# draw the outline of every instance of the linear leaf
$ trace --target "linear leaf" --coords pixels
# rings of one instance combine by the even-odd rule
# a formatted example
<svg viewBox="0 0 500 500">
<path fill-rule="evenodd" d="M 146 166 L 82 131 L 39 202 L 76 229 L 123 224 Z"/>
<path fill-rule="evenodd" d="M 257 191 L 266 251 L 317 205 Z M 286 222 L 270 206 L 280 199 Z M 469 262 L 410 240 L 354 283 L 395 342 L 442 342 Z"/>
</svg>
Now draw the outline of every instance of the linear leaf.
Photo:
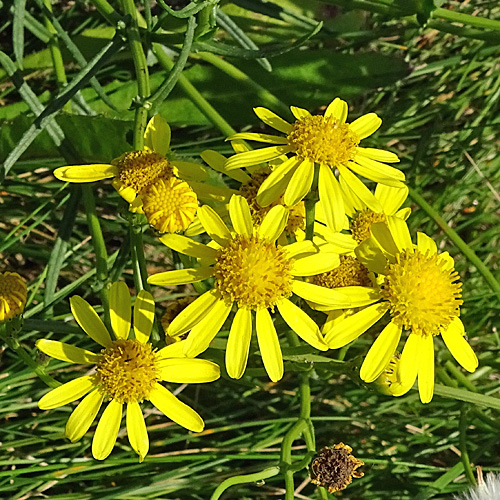
<svg viewBox="0 0 500 500">
<path fill-rule="evenodd" d="M 17 64 L 22 70 L 23 66 L 24 46 L 24 23 L 26 8 L 26 0 L 14 0 L 14 12 L 12 42 L 13 40 L 13 49 Z"/>
</svg>

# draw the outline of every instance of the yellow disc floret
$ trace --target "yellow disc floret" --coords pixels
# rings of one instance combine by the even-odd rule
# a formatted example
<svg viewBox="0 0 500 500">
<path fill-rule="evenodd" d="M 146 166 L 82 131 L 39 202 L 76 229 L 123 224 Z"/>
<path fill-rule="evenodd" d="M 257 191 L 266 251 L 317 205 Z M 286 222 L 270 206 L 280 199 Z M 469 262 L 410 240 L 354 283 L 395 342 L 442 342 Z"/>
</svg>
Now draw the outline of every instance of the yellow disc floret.
<svg viewBox="0 0 500 500">
<path fill-rule="evenodd" d="M 293 124 L 293 128 L 287 137 L 289 145 L 298 156 L 322 164 L 331 166 L 344 165 L 354 158 L 359 141 L 359 137 L 351 130 L 348 124 L 344 123 L 340 123 L 334 118 L 330 117 L 326 118 L 318 115 L 302 117 Z"/>
<path fill-rule="evenodd" d="M 347 255 L 340 255 L 340 265 L 332 270 L 315 276 L 312 278 L 312 282 L 317 285 L 331 289 L 348 286 L 372 286 L 373 284 L 367 268 L 355 258 Z"/>
<path fill-rule="evenodd" d="M 437 254 L 430 255 L 417 250 L 413 252 L 406 250 L 396 255 L 396 263 L 388 265 L 388 271 L 385 277 L 382 293 L 383 297 L 389 302 L 393 322 L 404 328 L 421 335 L 429 334 L 436 335 L 440 334 L 460 312 L 459 308 L 462 303 L 461 296 L 461 283 L 456 281 L 460 278 L 454 268 L 447 266 L 447 262 Z"/>
<path fill-rule="evenodd" d="M 141 193 L 143 205 L 143 210 L 150 224 L 161 232 L 166 233 L 172 233 L 186 229 L 194 219 L 198 206 L 197 194 L 192 190 L 188 183 L 179 179 L 174 176 L 167 178 L 158 178 L 155 183 Z"/>
<path fill-rule="evenodd" d="M 21 313 L 24 309 L 27 297 L 27 288 L 24 279 L 17 273 L 5 272 L 0 274 L 0 322 L 8 320 Z"/>
<path fill-rule="evenodd" d="M 133 151 L 124 154 L 118 158 L 113 160 L 111 164 L 116 166 L 119 170 L 117 179 L 123 186 L 132 188 L 137 193 L 148 187 L 160 177 L 169 177 L 172 173 L 172 168 L 167 159 L 162 155 L 149 151 Z"/>
<path fill-rule="evenodd" d="M 364 210 L 357 212 L 350 222 L 350 229 L 353 237 L 359 244 L 371 236 L 370 231 L 372 224 L 379 222 L 386 222 L 387 220 L 385 213 L 380 213 L 374 212 L 370 210 Z"/>
<path fill-rule="evenodd" d="M 152 347 L 148 342 L 144 344 L 134 339 L 123 340 L 112 341 L 112 344 L 101 352 L 102 357 L 96 368 L 97 382 L 105 396 L 120 403 L 141 402 L 148 397 L 159 378 L 159 371 Z"/>
<path fill-rule="evenodd" d="M 266 239 L 262 239 L 256 236 L 249 237 L 238 235 L 225 247 L 220 250 L 214 268 L 214 274 L 216 281 L 216 286 L 225 300 L 229 302 L 237 301 L 239 307 L 245 307 L 250 309 L 273 308 L 280 299 L 289 297 L 292 293 L 292 276 L 291 272 L 293 259 L 289 259 L 283 249 Z"/>
</svg>

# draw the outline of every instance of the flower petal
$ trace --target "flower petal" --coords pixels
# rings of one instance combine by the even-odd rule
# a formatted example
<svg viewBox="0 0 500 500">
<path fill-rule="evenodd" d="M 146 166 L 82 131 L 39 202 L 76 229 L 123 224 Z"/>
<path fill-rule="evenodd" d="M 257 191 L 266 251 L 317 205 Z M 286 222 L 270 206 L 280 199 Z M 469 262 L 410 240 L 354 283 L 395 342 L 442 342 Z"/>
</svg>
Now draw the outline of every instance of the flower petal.
<svg viewBox="0 0 500 500">
<path fill-rule="evenodd" d="M 387 260 L 382 251 L 379 247 L 372 239 L 368 239 L 359 244 L 355 251 L 356 256 L 360 262 L 362 262 L 369 270 L 378 274 L 385 274 L 387 264 Z"/>
<path fill-rule="evenodd" d="M 257 133 L 245 132 L 237 133 L 232 135 L 226 139 L 230 141 L 237 140 L 249 140 L 253 141 L 283 145 L 288 143 L 288 139 L 286 137 L 270 135 L 270 134 Z"/>
<path fill-rule="evenodd" d="M 209 175 L 208 173 L 209 171 L 206 167 L 198 163 L 181 161 L 177 160 L 172 160 L 171 164 L 174 168 L 174 174 L 178 177 L 184 180 L 189 182 L 193 181 L 202 181 L 208 179 Z"/>
<path fill-rule="evenodd" d="M 331 307 L 331 309 L 341 309 L 350 307 L 350 299 L 337 289 L 330 289 L 306 282 L 297 280 L 293 280 L 293 292 L 303 299 L 322 305 Z"/>
<path fill-rule="evenodd" d="M 372 224 L 370 228 L 371 238 L 380 248 L 384 253 L 388 256 L 394 257 L 400 251 L 395 241 L 393 233 L 389 229 L 388 225 L 384 222 L 377 222 Z"/>
<path fill-rule="evenodd" d="M 51 409 L 59 407 L 76 400 L 88 393 L 92 389 L 95 387 L 95 377 L 92 375 L 87 375 L 68 382 L 52 390 L 43 396 L 38 403 L 39 408 L 43 410 Z"/>
<path fill-rule="evenodd" d="M 358 337 L 365 332 L 381 318 L 387 311 L 389 307 L 388 303 L 382 302 L 367 307 L 336 324 L 330 330 L 325 332 L 325 340 L 331 349 L 337 349 L 346 345 Z"/>
<path fill-rule="evenodd" d="M 465 330 L 462 322 L 457 316 L 450 324 L 447 329 L 444 330 L 441 335 L 447 347 L 453 356 L 461 366 L 470 372 L 474 372 L 478 366 L 478 358 L 465 338 Z"/>
<path fill-rule="evenodd" d="M 164 118 L 158 114 L 156 114 L 149 120 L 144 133 L 144 149 L 155 152 L 165 157 L 170 148 L 171 132 L 170 126 Z"/>
<path fill-rule="evenodd" d="M 341 291 L 345 297 L 347 297 L 351 302 L 351 307 L 363 307 L 367 305 L 371 304 L 381 299 L 381 295 L 380 291 L 376 288 L 360 286 L 346 286 L 341 288 Z"/>
<path fill-rule="evenodd" d="M 143 461 L 149 450 L 149 442 L 147 430 L 142 412 L 140 406 L 137 402 L 130 402 L 127 404 L 126 421 L 126 427 L 130 445 L 139 456 L 139 462 Z"/>
<path fill-rule="evenodd" d="M 380 213 L 384 211 L 382 205 L 376 197 L 366 186 L 362 181 L 358 178 L 347 168 L 341 165 L 337 166 L 341 176 L 350 191 L 351 198 L 354 202 L 354 208 L 358 209 L 363 209 L 367 208 L 375 212 Z"/>
<path fill-rule="evenodd" d="M 205 317 L 219 300 L 219 299 L 214 290 L 210 290 L 199 297 L 179 313 L 172 321 L 168 327 L 166 333 L 172 337 L 176 337 L 189 331 Z"/>
<path fill-rule="evenodd" d="M 367 148 L 357 147 L 357 153 L 368 158 L 378 161 L 386 163 L 396 163 L 400 161 L 399 157 L 395 153 L 388 151 L 380 149 L 372 148 Z"/>
<path fill-rule="evenodd" d="M 251 310 L 244 308 L 238 308 L 232 323 L 226 349 L 225 361 L 227 373 L 231 378 L 240 379 L 245 371 L 248 359 L 250 342 L 252 333 L 252 319 Z"/>
<path fill-rule="evenodd" d="M 203 226 L 212 239 L 222 246 L 226 246 L 231 239 L 232 239 L 231 234 L 227 227 L 220 217 L 211 207 L 205 205 L 198 208 L 198 216 Z"/>
<path fill-rule="evenodd" d="M 206 350 L 213 339 L 222 327 L 232 308 L 232 304 L 226 304 L 224 300 L 218 299 L 208 313 L 203 318 L 203 319 L 192 328 L 186 340 L 184 352 L 187 357 L 195 357 Z"/>
<path fill-rule="evenodd" d="M 425 254 L 427 251 L 429 256 L 433 255 L 437 253 L 437 246 L 434 240 L 425 234 L 421 232 L 417 232 L 417 249 L 421 252 Z"/>
<path fill-rule="evenodd" d="M 266 207 L 278 199 L 285 191 L 297 167 L 302 164 L 302 159 L 296 156 L 292 156 L 281 164 L 273 169 L 271 173 L 263 182 L 259 188 L 256 199 L 257 203 L 263 207 Z"/>
<path fill-rule="evenodd" d="M 250 209 L 247 200 L 243 196 L 233 195 L 229 203 L 229 212 L 233 228 L 239 235 L 250 236 L 253 234 L 253 224 Z"/>
<path fill-rule="evenodd" d="M 405 221 L 396 217 L 388 217 L 387 220 L 387 224 L 391 233 L 393 239 L 397 246 L 399 251 L 402 252 L 406 250 L 413 251 L 413 246 L 409 229 Z"/>
<path fill-rule="evenodd" d="M 164 359 L 159 361 L 160 377 L 161 380 L 172 383 L 205 383 L 217 380 L 220 376 L 220 369 L 217 364 L 207 360 L 201 359 L 184 358 L 181 357 L 177 358 Z"/>
<path fill-rule="evenodd" d="M 105 396 L 98 390 L 93 391 L 84 398 L 72 412 L 67 422 L 65 430 L 65 435 L 71 442 L 75 442 L 82 438 L 91 426 L 101 406 Z"/>
<path fill-rule="evenodd" d="M 292 112 L 292 113 L 295 117 L 298 120 L 305 117 L 310 116 L 310 112 L 302 108 L 291 106 L 290 108 Z"/>
<path fill-rule="evenodd" d="M 111 343 L 111 338 L 108 331 L 94 309 L 82 298 L 78 296 L 72 296 L 70 299 L 70 305 L 72 313 L 76 321 L 87 334 L 91 338 L 101 345 L 105 347 L 109 346 Z"/>
<path fill-rule="evenodd" d="M 150 394 L 149 399 L 153 405 L 170 419 L 185 428 L 194 432 L 201 432 L 204 427 L 204 423 L 200 415 L 187 405 L 182 402 L 167 389 L 160 384 L 157 383 Z"/>
<path fill-rule="evenodd" d="M 283 319 L 294 332 L 307 343 L 319 350 L 324 351 L 328 350 L 328 347 L 315 321 L 311 319 L 309 315 L 304 311 L 288 299 L 282 299 L 277 304 L 278 309 Z"/>
<path fill-rule="evenodd" d="M 428 403 L 432 400 L 434 389 L 434 348 L 433 335 L 425 335 L 421 337 L 418 364 L 418 386 L 420 397 L 422 403 Z"/>
<path fill-rule="evenodd" d="M 169 248 L 185 255 L 197 258 L 210 259 L 215 260 L 218 253 L 216 249 L 210 247 L 185 236 L 178 234 L 168 233 L 160 237 L 160 241 Z"/>
<path fill-rule="evenodd" d="M 282 355 L 279 340 L 271 317 L 267 309 L 258 309 L 256 312 L 256 327 L 258 343 L 263 363 L 269 377 L 273 382 L 277 382 L 282 378 L 284 370 Z"/>
<path fill-rule="evenodd" d="M 402 328 L 394 323 L 390 322 L 381 332 L 371 347 L 366 356 L 361 368 L 360 375 L 361 379 L 368 383 L 373 382 L 384 370 L 388 364 L 394 353 L 401 337 Z"/>
<path fill-rule="evenodd" d="M 416 334 L 410 334 L 407 339 L 403 350 L 399 364 L 398 371 L 400 382 L 391 387 L 390 392 L 395 396 L 400 396 L 409 391 L 415 382 L 418 371 L 420 346 L 422 337 Z"/>
<path fill-rule="evenodd" d="M 300 165 L 295 170 L 285 190 L 283 198 L 284 204 L 290 207 L 295 205 L 301 201 L 311 189 L 314 175 L 314 163 L 310 160 L 304 159 Z"/>
<path fill-rule="evenodd" d="M 148 342 L 153 326 L 155 315 L 155 304 L 153 296 L 148 292 L 142 289 L 138 294 L 134 306 L 134 328 L 135 338 L 140 342 L 144 344 Z"/>
<path fill-rule="evenodd" d="M 76 183 L 82 183 L 93 182 L 114 177 L 118 174 L 118 169 L 116 166 L 108 164 L 94 164 L 90 165 L 86 165 L 66 166 L 55 169 L 53 174 L 58 180 Z"/>
<path fill-rule="evenodd" d="M 276 146 L 268 147 L 237 154 L 228 159 L 225 168 L 228 170 L 243 168 L 252 166 L 269 161 L 278 157 L 291 151 L 290 145 L 280 145 Z"/>
<path fill-rule="evenodd" d="M 212 168 L 217 171 L 223 173 L 229 177 L 238 181 L 244 183 L 248 182 L 251 178 L 247 173 L 240 169 L 228 170 L 224 167 L 227 161 L 227 158 L 221 154 L 215 151 L 211 150 L 206 150 L 201 153 L 202 159 Z"/>
<path fill-rule="evenodd" d="M 361 140 L 371 135 L 381 126 L 382 120 L 374 113 L 369 113 L 360 117 L 353 122 L 349 124 L 349 127 L 358 137 Z"/>
<path fill-rule="evenodd" d="M 187 341 L 178 339 L 173 343 L 168 345 L 155 352 L 155 356 L 158 361 L 161 361 L 165 359 L 174 358 L 178 358 L 185 357 L 184 352 L 184 347 Z"/>
<path fill-rule="evenodd" d="M 259 119 L 269 126 L 277 130 L 286 134 L 290 133 L 293 129 L 292 125 L 271 111 L 266 108 L 262 107 L 257 107 L 253 109 L 255 113 Z"/>
<path fill-rule="evenodd" d="M 197 268 L 189 268 L 170 271 L 155 274 L 149 277 L 147 281 L 150 284 L 165 286 L 181 285 L 205 280 L 213 275 L 213 267 L 201 267 Z"/>
<path fill-rule="evenodd" d="M 344 124 L 346 120 L 348 113 L 348 106 L 346 102 L 337 97 L 329 104 L 324 114 L 325 117 L 331 117 L 335 119 L 338 124 Z"/>
<path fill-rule="evenodd" d="M 96 460 L 103 460 L 108 457 L 114 447 L 120 426 L 122 417 L 123 405 L 115 400 L 112 400 L 105 409 L 98 423 L 92 443 L 92 454 Z"/>
<path fill-rule="evenodd" d="M 125 282 L 122 281 L 113 283 L 109 291 L 109 298 L 110 318 L 112 329 L 117 339 L 127 339 L 130 333 L 131 321 L 131 302 L 129 289 Z"/>
<path fill-rule="evenodd" d="M 45 354 L 53 358 L 71 363 L 84 364 L 96 364 L 100 359 L 100 355 L 84 349 L 62 342 L 45 339 L 40 339 L 36 341 L 36 347 Z"/>
<path fill-rule="evenodd" d="M 383 212 L 387 215 L 395 215 L 408 196 L 409 188 L 405 185 L 398 187 L 393 187 L 382 184 L 377 184 L 375 191 L 375 196 L 380 202 L 383 208 Z"/>
<path fill-rule="evenodd" d="M 295 257 L 291 273 L 294 276 L 311 276 L 327 272 L 339 266 L 340 264 L 340 256 L 336 253 L 330 252 L 316 252 L 311 255 L 300 256 Z"/>
<path fill-rule="evenodd" d="M 319 198 L 323 209 L 323 213 L 327 227 L 333 231 L 341 231 L 344 225 L 345 211 L 341 187 L 338 181 L 335 177 L 330 167 L 323 164 L 320 167 L 318 183 Z"/>
<path fill-rule="evenodd" d="M 357 174 L 376 182 L 396 187 L 404 187 L 405 174 L 397 169 L 384 163 L 378 162 L 365 157 L 364 156 L 356 155 L 353 161 L 347 162 L 347 167 L 357 173 Z"/>
<path fill-rule="evenodd" d="M 288 221 L 289 211 L 283 205 L 276 205 L 266 214 L 261 224 L 257 229 L 258 235 L 271 241 L 277 240 L 284 230 Z"/>
</svg>

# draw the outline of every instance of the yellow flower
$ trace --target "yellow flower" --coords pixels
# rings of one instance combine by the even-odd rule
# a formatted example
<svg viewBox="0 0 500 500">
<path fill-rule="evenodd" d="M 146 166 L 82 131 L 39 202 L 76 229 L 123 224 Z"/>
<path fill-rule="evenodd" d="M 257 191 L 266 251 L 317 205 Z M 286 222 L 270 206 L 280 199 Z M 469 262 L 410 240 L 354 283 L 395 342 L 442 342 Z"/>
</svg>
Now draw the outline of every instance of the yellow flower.
<svg viewBox="0 0 500 500">
<path fill-rule="evenodd" d="M 365 296 L 347 288 L 341 292 L 326 289 L 295 278 L 299 276 L 309 276 L 329 270 L 332 265 L 327 252 L 323 252 L 309 241 L 296 242 L 285 246 L 275 245 L 286 224 L 288 212 L 282 205 L 274 206 L 266 215 L 258 228 L 253 224 L 248 204 L 243 197 L 235 195 L 230 200 L 229 212 L 234 232 L 231 232 L 214 210 L 207 206 L 200 207 L 198 215 L 206 231 L 214 241 L 207 246 L 184 236 L 169 234 L 160 238 L 163 243 L 172 249 L 200 260 L 200 267 L 169 271 L 151 276 L 147 281 L 154 285 L 173 286 L 214 278 L 213 288 L 206 292 L 185 308 L 168 326 L 167 334 L 174 337 L 190 332 L 185 342 L 185 355 L 192 356 L 204 351 L 221 328 L 236 303 L 237 309 L 230 330 L 226 353 L 226 368 L 231 378 L 239 378 L 243 375 L 247 362 L 253 323 L 252 314 L 254 310 L 257 338 L 265 369 L 272 381 L 280 380 L 283 374 L 283 362 L 279 341 L 270 312 L 277 308 L 284 322 L 304 340 L 317 349 L 326 350 L 326 345 L 316 323 L 300 308 L 289 299 L 293 293 L 305 299 L 335 308 L 349 307 L 366 300 Z"/>
<path fill-rule="evenodd" d="M 98 354 L 63 342 L 44 339 L 38 340 L 36 344 L 41 351 L 54 358 L 72 363 L 94 365 L 95 371 L 64 384 L 43 396 L 38 404 L 41 409 L 57 408 L 85 396 L 70 416 L 66 426 L 66 436 L 73 442 L 82 438 L 92 424 L 104 401 L 109 401 L 98 423 L 92 444 L 92 453 L 96 459 L 103 460 L 110 454 L 114 446 L 122 419 L 123 405 L 126 405 L 126 426 L 130 443 L 142 462 L 148 452 L 149 444 L 146 426 L 139 403 L 148 400 L 169 418 L 189 430 L 200 433 L 204 427 L 203 420 L 195 411 L 175 397 L 161 382 L 182 383 L 199 383 L 210 382 L 220 377 L 219 366 L 207 360 L 186 358 L 182 352 L 182 341 L 156 351 L 149 340 L 154 318 L 154 301 L 152 295 L 143 290 L 137 296 L 133 312 L 133 325 L 134 335 L 131 335 L 131 300 L 127 286 L 123 282 L 113 283 L 109 291 L 111 326 L 116 340 L 112 340 L 110 334 L 92 307 L 82 297 L 74 296 L 70 299 L 71 309 L 76 321 L 88 335 L 103 348 Z"/>
<path fill-rule="evenodd" d="M 19 274 L 10 272 L 0 273 L 0 322 L 6 321 L 20 314 L 24 309 L 27 298 L 27 289 L 25 281 Z"/>
<path fill-rule="evenodd" d="M 346 101 L 336 98 L 326 109 L 324 116 L 310 114 L 307 110 L 295 107 L 290 108 L 296 120 L 292 125 L 266 108 L 254 108 L 255 113 L 264 123 L 285 134 L 285 137 L 258 133 L 237 133 L 227 140 L 251 140 L 274 144 L 270 147 L 236 154 L 227 161 L 226 169 L 242 168 L 272 160 L 283 155 L 289 155 L 289 158 L 276 168 L 259 189 L 257 201 L 262 206 L 268 205 L 283 195 L 284 203 L 289 206 L 297 204 L 310 191 L 313 181 L 315 164 L 319 164 L 319 173 L 318 186 L 320 200 L 324 207 L 328 226 L 336 231 L 341 231 L 344 220 L 344 209 L 340 185 L 334 174 L 334 170 L 338 169 L 341 178 L 356 192 L 362 183 L 351 173 L 355 173 L 379 183 L 397 187 L 401 187 L 405 177 L 402 172 L 385 164 L 399 161 L 396 154 L 384 150 L 359 147 L 360 141 L 374 133 L 381 126 L 381 120 L 374 112 L 362 116 L 351 123 L 346 123 L 348 108 Z"/>
<path fill-rule="evenodd" d="M 371 238 L 366 240 L 357 247 L 356 255 L 369 269 L 383 277 L 380 290 L 374 294 L 375 299 L 373 304 L 337 323 L 325 333 L 325 340 L 331 348 L 339 348 L 352 341 L 366 331 L 388 312 L 391 317 L 390 322 L 382 331 L 370 349 L 361 368 L 361 378 L 367 382 L 372 382 L 382 373 L 397 348 L 403 329 L 409 331 L 399 366 L 400 383 L 394 385 L 390 391 L 395 395 L 402 395 L 411 388 L 417 377 L 421 401 L 427 403 L 432 399 L 434 386 L 434 356 L 433 337 L 440 334 L 454 358 L 467 370 L 473 372 L 477 367 L 479 361 L 464 337 L 464 326 L 459 318 L 461 301 L 461 285 L 451 257 L 447 252 L 438 254 L 435 242 L 423 233 L 418 233 L 417 244 L 413 246 L 406 222 L 395 216 L 385 223 L 379 222 L 371 226 Z"/>
</svg>

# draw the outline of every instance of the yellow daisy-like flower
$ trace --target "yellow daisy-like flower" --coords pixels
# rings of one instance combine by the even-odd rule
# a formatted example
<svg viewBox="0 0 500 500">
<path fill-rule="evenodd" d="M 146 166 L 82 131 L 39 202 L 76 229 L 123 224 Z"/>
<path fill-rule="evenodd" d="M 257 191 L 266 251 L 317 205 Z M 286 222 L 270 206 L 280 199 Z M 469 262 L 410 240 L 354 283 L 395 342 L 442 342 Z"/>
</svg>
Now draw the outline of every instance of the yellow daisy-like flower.
<svg viewBox="0 0 500 500">
<path fill-rule="evenodd" d="M 210 382 L 220 377 L 219 365 L 200 359 L 191 359 L 184 356 L 181 341 L 156 351 L 149 340 L 154 318 L 154 301 L 152 295 L 143 290 L 137 296 L 133 311 L 133 335 L 131 335 L 131 301 L 128 288 L 123 282 L 113 283 L 109 293 L 111 325 L 115 340 L 111 338 L 110 334 L 92 307 L 78 295 L 70 299 L 72 313 L 77 322 L 88 335 L 103 348 L 98 354 L 63 342 L 44 339 L 38 340 L 36 344 L 41 351 L 54 358 L 72 363 L 94 365 L 95 371 L 64 384 L 43 396 L 38 404 L 41 409 L 57 408 L 85 396 L 70 416 L 66 426 L 66 436 L 73 442 L 82 438 L 92 424 L 104 400 L 109 402 L 103 412 L 96 429 L 92 444 L 92 455 L 99 460 L 105 459 L 113 449 L 122 420 L 123 406 L 126 405 L 126 426 L 130 443 L 142 462 L 148 452 L 149 442 L 146 426 L 139 404 L 147 399 L 159 410 L 176 423 L 194 432 L 201 432 L 204 427 L 203 420 L 195 411 L 182 402 L 159 382 L 164 381 L 174 383 L 201 383 Z"/>
<path fill-rule="evenodd" d="M 230 231 L 217 213 L 207 205 L 199 208 L 198 215 L 206 231 L 213 240 L 208 246 L 183 236 L 170 234 L 162 236 L 161 241 L 172 249 L 200 260 L 201 267 L 170 271 L 153 275 L 147 281 L 152 284 L 166 286 L 180 285 L 214 278 L 213 288 L 202 295 L 184 309 L 168 326 L 167 334 L 174 337 L 190 332 L 185 342 L 185 354 L 192 357 L 205 350 L 225 322 L 234 305 L 238 307 L 230 330 L 226 353 L 226 366 L 229 376 L 239 379 L 245 371 L 253 325 L 252 310 L 255 314 L 257 338 L 264 366 L 271 380 L 279 381 L 283 374 L 283 359 L 278 338 L 271 314 L 276 307 L 284 321 L 304 340 L 317 349 L 326 351 L 327 347 L 316 323 L 299 307 L 289 299 L 293 293 L 305 299 L 335 308 L 344 308 L 366 303 L 367 298 L 365 292 L 347 287 L 341 292 L 337 290 L 330 290 L 295 278 L 327 272 L 332 265 L 327 252 L 323 252 L 310 241 L 296 242 L 285 246 L 275 245 L 286 224 L 288 212 L 282 205 L 275 206 L 268 212 L 259 226 L 253 224 L 249 206 L 243 197 L 235 195 L 231 198 L 229 212 L 234 232 Z"/>
<path fill-rule="evenodd" d="M 6 321 L 22 313 L 26 304 L 27 296 L 27 287 L 25 281 L 19 274 L 10 272 L 0 273 L 0 322 Z"/>
<path fill-rule="evenodd" d="M 400 188 L 405 177 L 402 172 L 386 164 L 400 161 L 395 153 L 373 148 L 363 148 L 359 146 L 361 140 L 373 134 L 381 126 L 381 120 L 374 112 L 362 116 L 351 123 L 346 123 L 348 107 L 345 101 L 336 97 L 326 109 L 324 116 L 312 115 L 305 109 L 294 107 L 290 108 L 296 120 L 292 125 L 267 109 L 259 107 L 253 110 L 264 123 L 285 134 L 285 137 L 258 133 L 237 133 L 227 140 L 250 140 L 274 144 L 270 147 L 236 154 L 227 161 L 226 169 L 242 168 L 272 160 L 282 155 L 289 155 L 288 159 L 276 168 L 259 189 L 257 201 L 262 206 L 268 205 L 283 195 L 284 203 L 289 206 L 297 204 L 311 190 L 314 174 L 314 165 L 319 164 L 318 188 L 320 200 L 324 207 L 328 226 L 337 232 L 342 229 L 345 216 L 341 187 L 334 174 L 335 168 L 355 192 L 360 188 L 361 181 L 353 182 L 354 175 L 348 175 L 353 172 L 376 182 Z"/>
<path fill-rule="evenodd" d="M 355 339 L 367 330 L 388 312 L 392 319 L 372 345 L 362 365 L 360 376 L 365 382 L 372 382 L 382 373 L 397 348 L 403 329 L 410 331 L 402 353 L 399 368 L 400 382 L 390 390 L 395 395 L 402 395 L 411 388 L 417 377 L 421 401 L 426 404 L 432 399 L 434 386 L 434 356 L 433 337 L 440 334 L 454 358 L 467 370 L 473 372 L 478 366 L 477 357 L 465 339 L 465 329 L 459 317 L 461 301 L 461 285 L 451 257 L 447 252 L 438 254 L 435 242 L 423 233 L 418 233 L 417 244 L 413 246 L 406 221 L 394 216 L 385 223 L 379 222 L 371 226 L 371 237 L 356 248 L 356 255 L 369 269 L 383 277 L 380 290 L 373 295 L 377 298 L 373 304 L 337 323 L 325 335 L 325 340 L 331 348 L 340 348 Z"/>
</svg>

